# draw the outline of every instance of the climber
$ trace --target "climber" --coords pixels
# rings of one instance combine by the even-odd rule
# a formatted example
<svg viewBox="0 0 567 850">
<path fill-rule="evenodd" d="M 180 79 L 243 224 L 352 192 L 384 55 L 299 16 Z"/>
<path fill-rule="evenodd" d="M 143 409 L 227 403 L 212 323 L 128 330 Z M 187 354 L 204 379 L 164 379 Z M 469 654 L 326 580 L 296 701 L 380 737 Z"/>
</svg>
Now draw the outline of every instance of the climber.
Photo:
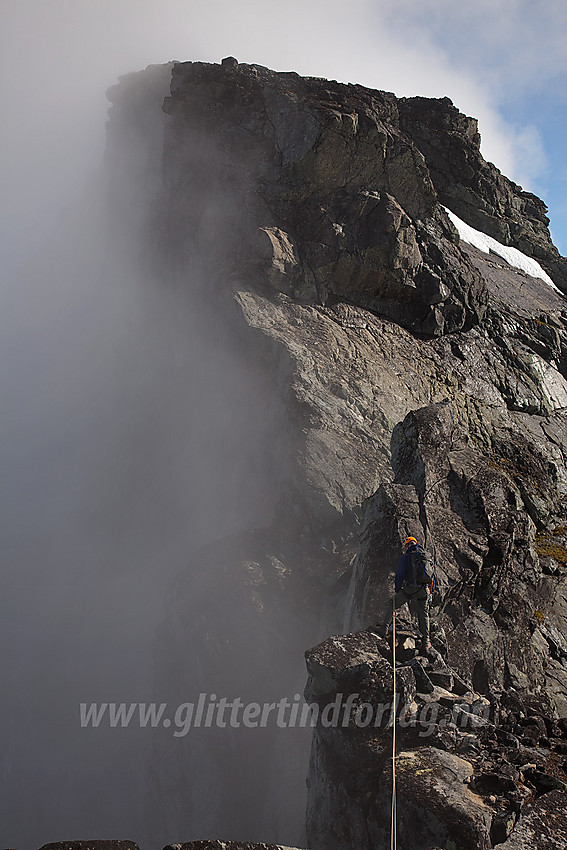
<svg viewBox="0 0 567 850">
<path fill-rule="evenodd" d="M 393 617 L 393 612 L 407 602 L 411 612 L 417 616 L 419 629 L 422 640 L 421 649 L 425 654 L 431 649 L 429 612 L 432 580 L 433 576 L 427 553 L 418 543 L 416 538 L 410 536 L 405 539 L 403 546 L 403 553 L 398 562 L 395 577 L 395 597 L 389 599 L 385 607 L 381 623 L 370 627 L 369 631 L 382 636 L 387 636 Z"/>
</svg>

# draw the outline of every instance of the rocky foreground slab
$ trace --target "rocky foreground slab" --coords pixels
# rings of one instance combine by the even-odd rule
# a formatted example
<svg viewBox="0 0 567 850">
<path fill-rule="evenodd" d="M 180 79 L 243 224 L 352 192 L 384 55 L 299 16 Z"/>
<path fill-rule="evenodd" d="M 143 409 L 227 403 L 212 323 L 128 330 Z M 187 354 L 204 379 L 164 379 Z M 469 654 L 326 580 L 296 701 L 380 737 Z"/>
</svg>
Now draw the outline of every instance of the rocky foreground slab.
<svg viewBox="0 0 567 850">
<path fill-rule="evenodd" d="M 393 642 L 367 631 L 331 637 L 305 654 L 309 676 L 305 697 L 319 708 L 309 775 L 310 799 L 308 815 L 308 846 L 316 848 L 386 846 L 390 834 L 392 787 L 392 737 L 395 718 L 398 841 L 406 848 L 443 847 L 477 850 L 501 844 L 507 848 L 529 847 L 564 848 L 567 825 L 567 721 L 558 717 L 548 697 L 512 688 L 480 694 L 447 663 L 447 645 L 442 628 L 433 627 L 433 652 L 419 656 L 410 624 L 401 621 L 396 636 L 396 705 L 393 704 Z M 543 845 L 534 839 L 541 829 Z"/>
</svg>

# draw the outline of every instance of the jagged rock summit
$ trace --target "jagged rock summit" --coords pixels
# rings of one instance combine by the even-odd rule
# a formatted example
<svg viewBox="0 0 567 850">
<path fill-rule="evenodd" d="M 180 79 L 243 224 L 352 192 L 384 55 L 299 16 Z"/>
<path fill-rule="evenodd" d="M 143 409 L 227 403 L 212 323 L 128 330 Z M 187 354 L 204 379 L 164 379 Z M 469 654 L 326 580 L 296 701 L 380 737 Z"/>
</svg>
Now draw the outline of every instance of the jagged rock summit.
<svg viewBox="0 0 567 850">
<path fill-rule="evenodd" d="M 472 325 L 482 313 L 486 296 L 479 276 L 457 248 L 455 233 L 439 204 L 424 158 L 401 126 L 396 97 L 369 90 L 229 63 L 217 66 L 186 63 L 174 66 L 171 92 L 164 109 L 175 119 L 175 133 L 168 134 L 168 150 L 182 168 L 199 169 L 198 188 L 208 237 L 220 240 L 233 274 L 255 280 L 262 290 L 267 285 L 301 303 L 328 305 L 341 301 L 362 306 L 430 336 Z M 228 216 L 224 202 L 243 204 L 247 216 Z M 221 210 L 214 207 L 222 196 Z"/>
<path fill-rule="evenodd" d="M 399 99 L 392 94 L 238 63 L 232 56 L 220 65 L 173 63 L 169 92 L 155 82 L 164 69 L 151 69 L 123 80 L 112 92 L 108 163 L 116 168 L 113 190 L 120 199 L 124 131 L 147 143 L 147 160 L 158 176 L 147 239 L 161 259 L 163 275 L 220 318 L 219 346 L 230 340 L 234 358 L 261 381 L 266 393 L 250 415 L 267 423 L 256 457 L 272 459 L 266 485 L 274 520 L 262 529 L 248 528 L 195 554 L 175 588 L 161 652 L 161 694 L 187 664 L 186 646 L 194 647 L 194 666 L 185 677 L 216 693 L 273 694 L 274 668 L 279 687 L 297 688 L 297 660 L 310 645 L 310 696 L 323 701 L 347 681 L 374 703 L 392 687 L 391 651 L 360 630 L 379 619 L 403 538 L 411 532 L 436 555 L 438 582 L 433 608 L 443 663 L 436 667 L 407 656 L 400 674 L 410 718 L 418 705 L 436 705 L 446 724 L 421 737 L 411 724 L 400 740 L 401 784 L 411 816 L 404 825 L 406 846 L 420 850 L 435 846 L 524 846 L 545 821 L 547 847 L 562 847 L 567 703 L 567 305 L 564 295 L 493 254 L 485 254 L 461 240 L 444 207 L 467 223 L 537 260 L 561 291 L 567 291 L 566 262 L 551 243 L 544 203 L 508 180 L 481 156 L 476 121 L 461 114 L 449 100 Z M 361 729 L 316 729 L 309 778 L 309 848 L 371 849 L 385 839 L 389 793 L 383 728 Z M 264 823 L 276 823 L 287 773 L 277 771 L 295 747 L 291 734 L 254 767 L 255 799 L 237 767 L 247 746 L 232 740 L 231 758 L 215 776 L 220 800 L 229 800 L 216 821 L 224 834 L 234 834 L 233 795 L 252 823 L 261 798 Z M 176 787 L 181 803 L 163 802 L 192 823 L 208 805 L 189 766 L 163 749 L 169 788 Z M 474 707 L 489 706 L 488 716 L 464 732 L 452 715 L 477 717 Z M 263 839 L 298 845 L 283 829 Z M 406 624 L 406 655 L 412 656 L 410 623 Z M 414 829 L 422 812 L 428 828 Z"/>
</svg>

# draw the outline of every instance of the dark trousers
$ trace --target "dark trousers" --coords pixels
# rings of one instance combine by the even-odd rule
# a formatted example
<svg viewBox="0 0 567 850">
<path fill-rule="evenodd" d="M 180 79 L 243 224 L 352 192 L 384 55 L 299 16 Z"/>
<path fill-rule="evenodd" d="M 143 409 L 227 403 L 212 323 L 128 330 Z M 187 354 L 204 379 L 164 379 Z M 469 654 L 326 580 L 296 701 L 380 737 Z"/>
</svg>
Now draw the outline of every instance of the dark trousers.
<svg viewBox="0 0 567 850">
<path fill-rule="evenodd" d="M 429 615 L 430 599 L 429 587 L 425 586 L 416 587 L 412 586 L 404 585 L 395 595 L 394 597 L 389 599 L 385 606 L 382 620 L 382 624 L 385 628 L 391 624 L 393 617 L 393 611 L 399 609 L 403 604 L 407 603 L 412 614 L 416 615 L 418 622 L 418 626 L 424 643 L 428 643 L 430 639 L 430 619 Z"/>
</svg>

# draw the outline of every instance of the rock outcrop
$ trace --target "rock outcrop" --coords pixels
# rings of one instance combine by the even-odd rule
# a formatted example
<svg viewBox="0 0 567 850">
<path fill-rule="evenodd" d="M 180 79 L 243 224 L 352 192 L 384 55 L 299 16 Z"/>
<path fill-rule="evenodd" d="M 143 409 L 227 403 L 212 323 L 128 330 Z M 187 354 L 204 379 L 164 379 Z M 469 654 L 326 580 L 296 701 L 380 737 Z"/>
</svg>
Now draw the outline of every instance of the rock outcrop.
<svg viewBox="0 0 567 850">
<path fill-rule="evenodd" d="M 533 818 L 547 822 L 543 832 L 552 847 L 560 847 L 567 826 L 560 812 L 567 802 L 567 726 L 559 721 L 546 693 L 535 694 L 518 689 L 491 689 L 486 696 L 476 691 L 475 685 L 450 665 L 448 640 L 437 622 L 433 634 L 433 650 L 420 657 L 408 623 L 400 620 L 396 636 L 386 640 L 368 631 L 331 638 L 306 654 L 309 679 L 305 696 L 320 710 L 312 751 L 308 831 L 309 847 L 364 847 L 387 846 L 391 832 L 392 754 L 394 746 L 398 840 L 407 848 L 441 847 L 488 848 L 506 841 L 521 823 L 520 835 L 533 835 Z M 393 644 L 396 648 L 396 703 L 393 699 Z"/>
<path fill-rule="evenodd" d="M 225 259 L 217 274 L 244 278 L 264 291 L 268 287 L 302 303 L 329 305 L 343 301 L 366 308 L 427 336 L 469 327 L 481 317 L 487 297 L 480 276 L 458 247 L 452 227 L 440 206 L 423 155 L 401 127 L 398 102 L 394 95 L 288 74 L 275 74 L 263 68 L 237 65 L 214 66 L 182 62 L 173 67 L 171 94 L 164 107 L 173 120 L 166 135 L 166 156 L 170 164 L 185 175 L 182 188 L 178 183 L 170 195 L 168 231 L 184 246 L 189 239 L 209 246 L 209 255 Z M 189 220 L 185 214 L 189 195 L 192 213 Z"/>
<path fill-rule="evenodd" d="M 340 692 L 374 708 L 388 702 L 393 684 L 391 647 L 360 630 L 379 618 L 403 537 L 412 532 L 435 554 L 438 580 L 434 603 L 436 661 L 415 657 L 410 622 L 400 645 L 398 787 L 405 803 L 400 829 L 406 847 L 525 847 L 540 833 L 548 848 L 563 846 L 567 686 L 567 303 L 545 283 L 461 242 L 442 205 L 475 227 L 537 259 L 563 291 L 567 291 L 566 262 L 551 244 L 543 202 L 517 187 L 481 158 L 476 121 L 460 114 L 448 100 L 400 99 L 391 94 L 231 61 L 216 65 L 175 63 L 166 109 L 161 177 L 148 240 L 163 259 L 164 278 L 194 292 L 195 302 L 219 317 L 219 345 L 229 339 L 241 368 L 263 376 L 281 405 L 280 417 L 258 451 L 278 460 L 270 487 L 276 508 L 270 528 L 247 530 L 196 555 L 177 587 L 163 635 L 162 687 L 184 656 L 189 635 L 195 660 L 185 675 L 222 693 L 227 681 L 235 688 L 243 665 L 248 693 L 298 681 L 299 647 L 319 643 L 308 656 L 309 698 L 324 709 Z M 391 788 L 388 721 L 315 728 L 309 776 L 309 847 L 364 850 L 387 842 Z M 290 756 L 289 738 L 275 745 L 254 774 L 256 800 L 238 796 L 238 809 L 264 825 L 277 816 L 278 800 L 272 767 Z M 201 798 L 192 773 L 178 756 L 167 760 L 171 816 L 187 830 Z M 214 821 L 219 834 L 230 834 L 230 799 L 239 773 L 212 758 L 217 799 L 229 802 Z M 145 134 L 142 118 L 124 115 L 116 91 L 114 113 Z M 231 764 L 245 763 L 246 745 L 231 741 Z M 438 719 L 421 735 L 423 712 Z M 295 799 L 301 793 L 294 783 L 286 787 Z"/>
<path fill-rule="evenodd" d="M 448 98 L 436 99 L 416 97 L 400 99 L 400 125 L 412 138 L 425 157 L 432 180 L 441 202 L 474 227 L 505 244 L 510 245 L 535 258 L 549 271 L 557 285 L 565 292 L 567 284 L 567 263 L 552 243 L 548 228 L 547 208 L 543 201 L 503 176 L 495 166 L 485 161 L 480 152 L 480 138 L 477 121 L 460 113 Z"/>
<path fill-rule="evenodd" d="M 294 848 L 285 847 L 281 845 L 277 845 L 260 843 L 253 843 L 211 840 L 201 840 L 179 844 L 169 845 L 163 850 L 294 850 Z"/>
<path fill-rule="evenodd" d="M 92 840 L 90 841 L 65 841 L 50 843 L 43 846 L 40 850 L 139 850 L 138 845 L 134 842 L 123 840 Z"/>
</svg>

